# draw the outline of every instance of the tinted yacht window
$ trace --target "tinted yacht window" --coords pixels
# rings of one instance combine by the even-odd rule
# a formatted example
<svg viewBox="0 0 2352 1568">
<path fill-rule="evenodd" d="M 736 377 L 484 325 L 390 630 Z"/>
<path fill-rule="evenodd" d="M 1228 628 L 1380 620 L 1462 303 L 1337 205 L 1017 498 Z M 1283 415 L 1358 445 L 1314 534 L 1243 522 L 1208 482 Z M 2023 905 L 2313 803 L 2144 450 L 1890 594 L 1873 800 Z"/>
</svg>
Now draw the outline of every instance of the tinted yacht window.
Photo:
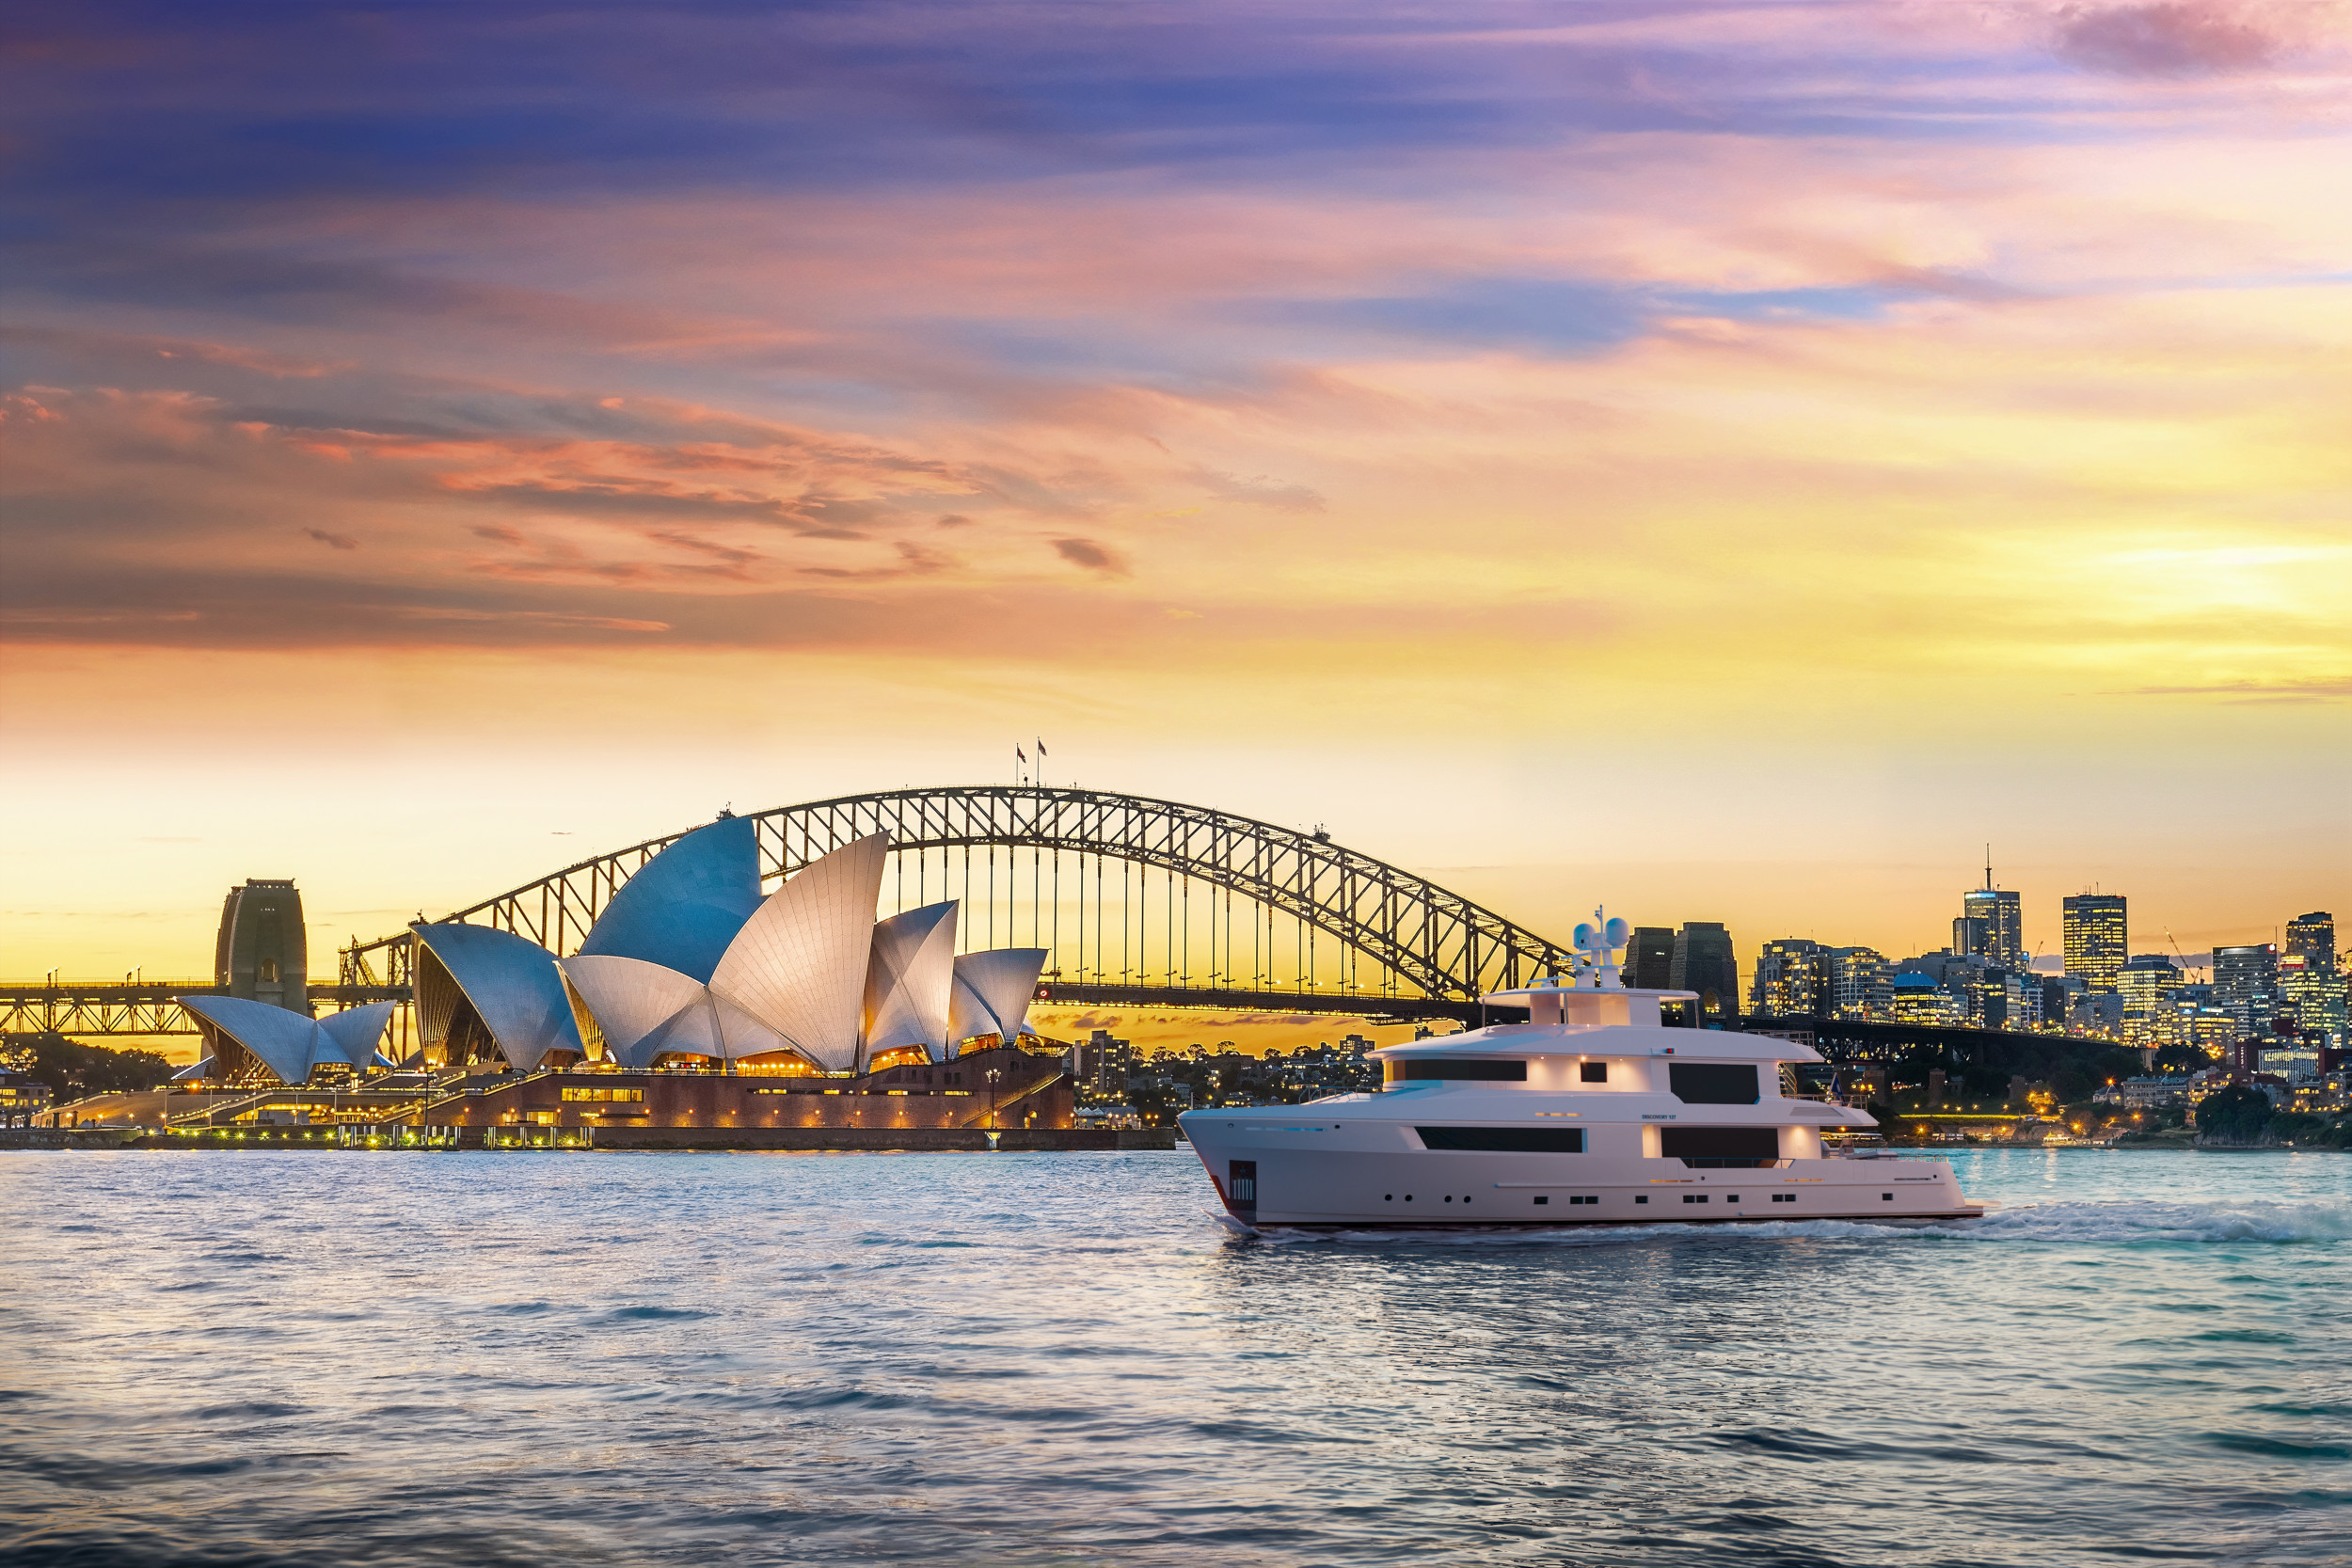
<svg viewBox="0 0 2352 1568">
<path fill-rule="evenodd" d="M 1754 1064 L 1713 1064 L 1675 1062 L 1669 1065 L 1671 1093 L 1684 1102 L 1697 1104 L 1754 1104 L 1759 1102 L 1758 1074 Z"/>
<path fill-rule="evenodd" d="M 1439 1058 L 1385 1062 L 1384 1078 L 1387 1082 L 1440 1080 L 1495 1082 L 1525 1082 L 1528 1067 L 1524 1060 Z"/>
<path fill-rule="evenodd" d="M 1580 1153 L 1583 1151 L 1583 1130 L 1572 1128 L 1450 1127 L 1417 1127 L 1416 1131 L 1427 1149 L 1503 1152 L 1543 1152 Z"/>
</svg>

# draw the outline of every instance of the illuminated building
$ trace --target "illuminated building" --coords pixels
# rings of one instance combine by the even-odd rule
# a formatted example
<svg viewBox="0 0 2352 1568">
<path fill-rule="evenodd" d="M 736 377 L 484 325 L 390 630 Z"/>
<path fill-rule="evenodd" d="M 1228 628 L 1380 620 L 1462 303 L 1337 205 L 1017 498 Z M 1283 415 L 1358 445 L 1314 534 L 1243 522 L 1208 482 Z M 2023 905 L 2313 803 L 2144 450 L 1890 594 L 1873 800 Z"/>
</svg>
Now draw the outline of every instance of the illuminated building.
<svg viewBox="0 0 2352 1568">
<path fill-rule="evenodd" d="M 1858 946 L 1824 949 L 1825 1006 L 1830 1015 L 1841 1019 L 1867 1019 L 1885 1016 L 1892 999 L 1892 967 L 1883 956 L 1871 948 Z"/>
<path fill-rule="evenodd" d="M 1819 942 L 1804 939 L 1780 939 L 1765 942 L 1759 951 L 1751 993 L 1750 1012 L 1769 1016 L 1814 1015 L 1824 1011 L 1828 980 L 1824 948 Z"/>
<path fill-rule="evenodd" d="M 2149 954 L 2134 956 L 2117 975 L 2116 991 L 2122 999 L 2122 1029 L 2124 1037 L 2135 1043 L 2153 1043 L 2159 1032 L 2159 1022 L 2169 1009 L 2171 998 L 2183 976 L 2169 956 Z"/>
<path fill-rule="evenodd" d="M 467 1092 L 446 1094 L 383 1117 L 378 1130 L 397 1144 L 414 1141 L 442 1147 L 746 1148 L 986 1148 L 988 1133 L 1069 1129 L 1074 1118 L 1074 1087 L 1059 1055 L 991 1044 L 941 1063 L 903 1062 L 858 1075 L 827 1076 L 661 1070 L 578 1070 L 520 1076 Z"/>
<path fill-rule="evenodd" d="M 310 1015 L 307 983 L 307 936 L 299 893 L 291 879 L 253 879 L 228 891 L 216 937 L 215 982 L 223 995 L 254 1001 Z"/>
<path fill-rule="evenodd" d="M 2285 928 L 2285 950 L 2279 962 L 2279 992 L 2281 1001 L 2293 1016 L 2299 1034 L 2324 1042 L 2328 1049 L 2340 1051 L 2352 1043 L 2352 1023 L 2348 1012 L 2345 982 L 2338 970 L 2333 915 L 2327 911 L 2315 911 L 2294 918 Z"/>
<path fill-rule="evenodd" d="M 2216 1005 L 2230 1013 L 2244 1036 L 2267 1035 L 2273 1032 L 2279 1002 L 2278 949 L 2272 944 L 2264 943 L 2216 947 L 2213 952 L 2213 983 Z"/>
<path fill-rule="evenodd" d="M 2127 925 L 2126 899 L 2122 895 L 2085 894 L 2064 897 L 2062 907 L 2065 974 L 2081 978 L 2091 992 L 2112 991 L 2127 957 Z"/>
<path fill-rule="evenodd" d="M 1891 983 L 1888 1014 L 1894 1022 L 1940 1026 L 1959 1026 L 1968 1022 L 1963 1004 L 1929 974 L 1914 971 L 1896 974 Z"/>
<path fill-rule="evenodd" d="M 1963 893 L 1962 913 L 1954 925 L 1953 951 L 1977 956 L 2006 968 L 2020 968 L 2026 962 L 2021 895 L 2015 892 L 1999 890 L 1994 887 L 1989 854 L 1983 886 Z"/>
</svg>

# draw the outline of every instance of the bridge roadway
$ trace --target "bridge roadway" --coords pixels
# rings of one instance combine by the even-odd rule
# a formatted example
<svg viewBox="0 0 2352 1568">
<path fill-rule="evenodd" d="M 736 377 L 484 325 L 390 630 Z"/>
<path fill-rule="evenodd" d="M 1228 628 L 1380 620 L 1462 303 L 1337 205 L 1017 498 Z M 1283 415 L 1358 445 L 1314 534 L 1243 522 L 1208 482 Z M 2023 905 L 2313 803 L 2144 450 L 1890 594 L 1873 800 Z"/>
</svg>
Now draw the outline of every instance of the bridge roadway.
<svg viewBox="0 0 2352 1568">
<path fill-rule="evenodd" d="M 178 996 L 224 994 L 226 989 L 213 982 L 197 980 L 132 982 L 68 982 L 0 985 L 0 1037 L 53 1032 L 70 1037 L 191 1035 L 198 1032 L 195 1022 L 177 1003 Z M 342 1009 L 376 1001 L 408 1002 L 410 995 L 407 986 L 317 983 L 306 988 L 313 1012 Z"/>
</svg>

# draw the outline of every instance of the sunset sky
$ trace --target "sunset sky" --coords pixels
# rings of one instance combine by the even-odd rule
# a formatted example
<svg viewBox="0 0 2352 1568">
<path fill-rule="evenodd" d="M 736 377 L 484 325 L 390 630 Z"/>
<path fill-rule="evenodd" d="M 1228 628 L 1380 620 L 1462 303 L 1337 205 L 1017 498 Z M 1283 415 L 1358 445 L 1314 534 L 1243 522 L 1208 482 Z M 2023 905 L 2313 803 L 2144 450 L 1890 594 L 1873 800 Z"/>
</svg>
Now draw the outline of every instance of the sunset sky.
<svg viewBox="0 0 2352 1568">
<path fill-rule="evenodd" d="M 2039 949 L 2056 948 L 2058 896 L 2093 884 L 2132 896 L 2135 949 L 2263 939 L 2301 911 L 2352 906 L 2352 10 L 2328 4 L 1303 5 L 341 5 L 18 7 L 0 37 L 0 520 L 6 551 L 0 973 L 204 973 L 223 888 L 254 875 L 301 880 L 315 956 L 705 817 L 865 789 L 1009 780 L 1012 746 L 1045 737 L 1048 777 L 1311 825 L 1561 934 L 1597 900 L 1642 924 L 1725 919 L 1741 947 L 1801 934 L 1908 954 L 1941 945 L 1988 841 Z"/>
</svg>

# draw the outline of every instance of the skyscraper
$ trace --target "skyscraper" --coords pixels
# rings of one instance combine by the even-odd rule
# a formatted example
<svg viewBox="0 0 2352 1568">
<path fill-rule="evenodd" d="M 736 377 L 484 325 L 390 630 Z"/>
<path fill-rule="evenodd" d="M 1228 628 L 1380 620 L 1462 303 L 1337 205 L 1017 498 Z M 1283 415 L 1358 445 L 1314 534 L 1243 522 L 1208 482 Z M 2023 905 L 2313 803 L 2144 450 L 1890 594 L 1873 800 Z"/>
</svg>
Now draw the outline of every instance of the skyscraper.
<svg viewBox="0 0 2352 1568">
<path fill-rule="evenodd" d="M 2279 962 L 2279 998 L 2294 1017 L 2298 1033 L 2321 1040 L 2328 1049 L 2343 1050 L 2352 1030 L 2344 982 L 2338 971 L 2334 925 L 2329 911 L 2315 911 L 2294 918 L 2285 928 L 2285 950 Z"/>
<path fill-rule="evenodd" d="M 2062 899 L 2065 971 L 2068 975 L 2081 978 L 2091 992 L 2111 992 L 2127 958 L 2126 899 L 2122 895 L 2084 894 Z"/>
<path fill-rule="evenodd" d="M 2020 967 L 2025 960 L 2021 894 L 1995 889 L 1988 852 L 1984 886 L 1963 893 L 1962 916 L 1955 922 L 1953 950 L 1983 957 L 2003 967 Z"/>
<path fill-rule="evenodd" d="M 1701 1022 L 1734 1023 L 1739 1012 L 1739 987 L 1734 945 L 1725 927 L 1720 923 L 1687 922 L 1676 935 L 1671 960 L 1670 989 L 1697 991 Z"/>
<path fill-rule="evenodd" d="M 2228 1011 L 2239 1028 L 2249 1036 L 2271 1033 L 2278 1007 L 2278 949 L 2270 943 L 2219 946 L 2213 950 L 2213 986 L 2217 1005 Z"/>
</svg>

